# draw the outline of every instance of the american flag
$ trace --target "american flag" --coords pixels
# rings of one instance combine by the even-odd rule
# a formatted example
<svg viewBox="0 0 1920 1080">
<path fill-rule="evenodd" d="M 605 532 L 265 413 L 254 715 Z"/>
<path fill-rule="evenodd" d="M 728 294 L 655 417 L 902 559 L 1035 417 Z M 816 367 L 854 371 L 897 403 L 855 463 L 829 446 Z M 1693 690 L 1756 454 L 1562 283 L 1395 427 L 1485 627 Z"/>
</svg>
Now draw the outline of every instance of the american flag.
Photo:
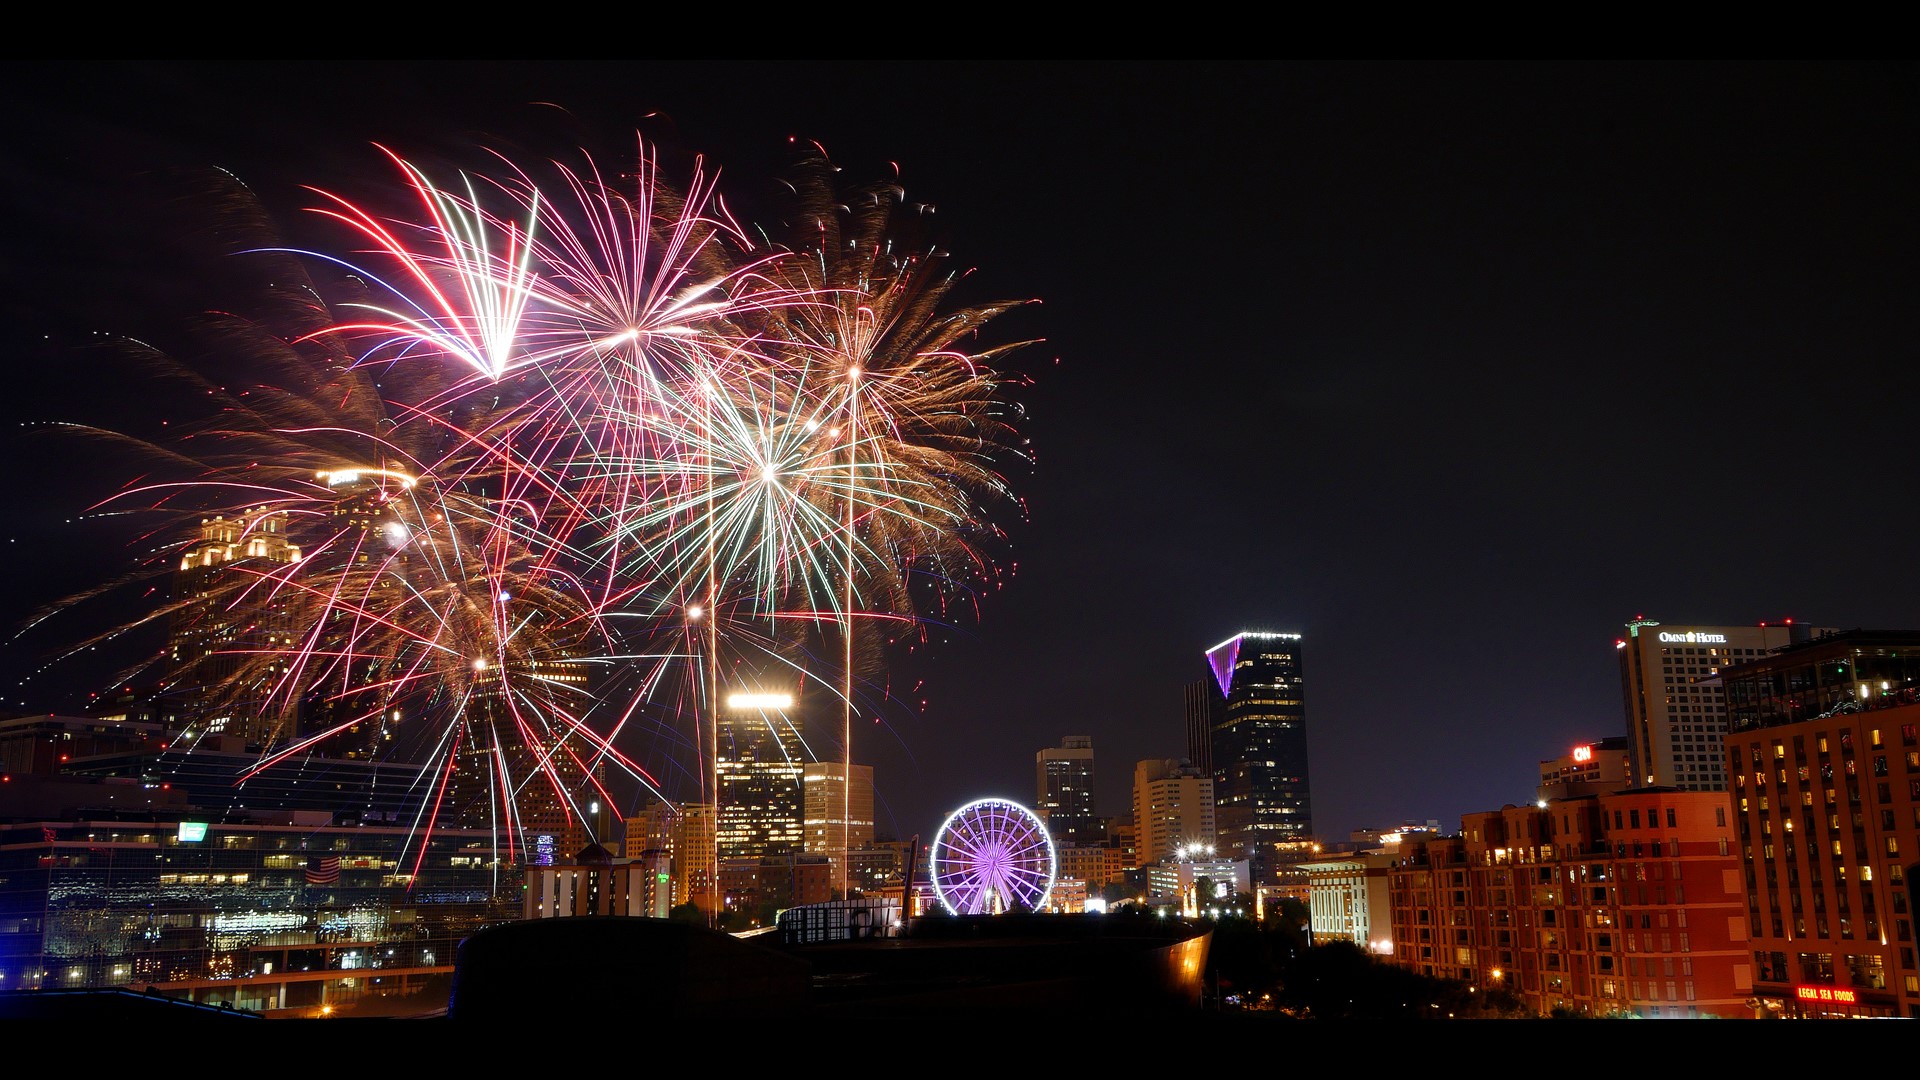
<svg viewBox="0 0 1920 1080">
<path fill-rule="evenodd" d="M 308 885 L 325 885 L 337 883 L 340 876 L 340 858 L 336 856 L 327 856 L 311 855 L 308 860 L 305 872 L 305 879 Z"/>
</svg>

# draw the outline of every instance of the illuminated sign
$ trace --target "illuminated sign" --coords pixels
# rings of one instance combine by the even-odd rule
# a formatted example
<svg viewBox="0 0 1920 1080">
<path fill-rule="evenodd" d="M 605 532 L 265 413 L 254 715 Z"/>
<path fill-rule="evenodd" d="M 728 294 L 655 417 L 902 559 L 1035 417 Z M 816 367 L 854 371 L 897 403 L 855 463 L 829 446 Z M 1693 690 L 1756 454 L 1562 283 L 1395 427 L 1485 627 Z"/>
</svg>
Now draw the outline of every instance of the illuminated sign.
<svg viewBox="0 0 1920 1080">
<path fill-rule="evenodd" d="M 1796 996 L 1799 1000 L 1848 1004 L 1857 1003 L 1857 991 L 1827 986 L 1795 986 Z"/>
<path fill-rule="evenodd" d="M 410 490 L 416 485 L 416 478 L 404 472 L 380 468 L 351 467 L 331 470 L 320 470 L 315 477 L 330 487 L 337 487 L 350 484 L 356 484 L 366 476 L 380 476 L 396 481 L 402 487 Z"/>
<path fill-rule="evenodd" d="M 1663 631 L 1658 634 L 1658 640 L 1664 643 L 1707 644 L 1724 644 L 1728 641 L 1725 635 L 1693 632 L 1673 633 Z"/>
<path fill-rule="evenodd" d="M 176 838 L 178 842 L 200 842 L 204 841 L 208 828 L 208 824 L 203 822 L 195 822 L 183 821 L 179 823 Z"/>
<path fill-rule="evenodd" d="M 738 709 L 785 709 L 792 707 L 793 699 L 792 694 L 780 693 L 761 693 L 742 692 L 730 694 L 726 701 L 729 708 Z"/>
<path fill-rule="evenodd" d="M 1593 750 L 1590 744 L 1573 747 L 1572 754 L 1572 760 L 1577 763 L 1581 763 L 1590 762 L 1593 757 Z"/>
</svg>

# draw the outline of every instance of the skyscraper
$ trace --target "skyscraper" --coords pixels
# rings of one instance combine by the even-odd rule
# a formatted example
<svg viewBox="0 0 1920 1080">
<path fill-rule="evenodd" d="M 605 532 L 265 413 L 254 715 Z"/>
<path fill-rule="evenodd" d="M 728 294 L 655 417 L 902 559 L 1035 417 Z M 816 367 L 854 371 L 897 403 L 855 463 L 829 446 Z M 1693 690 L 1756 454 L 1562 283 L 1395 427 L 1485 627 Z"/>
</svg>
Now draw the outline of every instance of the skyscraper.
<svg viewBox="0 0 1920 1080">
<path fill-rule="evenodd" d="M 1666 625 L 1642 617 L 1626 624 L 1627 636 L 1616 640 L 1631 755 L 1630 785 L 1636 787 L 1671 787 L 1687 790 L 1724 790 L 1727 782 L 1722 750 L 1728 719 L 1720 675 L 1731 666 L 1753 662 L 1788 644 L 1811 639 L 1826 630 L 1789 624 L 1736 626 Z"/>
<path fill-rule="evenodd" d="M 1090 736 L 1071 735 L 1064 738 L 1060 747 L 1042 749 L 1036 753 L 1036 811 L 1055 840 L 1081 845 L 1093 845 L 1104 839 L 1105 829 L 1095 810 L 1095 768 L 1093 744 Z"/>
<path fill-rule="evenodd" d="M 725 714 L 719 722 L 719 747 L 716 762 L 718 858 L 725 860 L 796 854 L 804 850 L 803 776 L 806 764 L 800 732 L 782 711 L 752 710 Z"/>
<path fill-rule="evenodd" d="M 1188 763 L 1210 777 L 1212 773 L 1212 731 L 1219 718 L 1218 713 L 1225 701 L 1216 690 L 1213 675 L 1202 675 L 1185 686 L 1184 697 Z"/>
<path fill-rule="evenodd" d="M 1312 830 L 1300 634 L 1243 632 L 1206 651 L 1206 660 L 1219 696 L 1209 698 L 1210 730 L 1209 748 L 1214 786 L 1214 807 L 1221 855 L 1250 861 L 1256 883 L 1270 883 L 1276 845 L 1309 840 Z"/>
</svg>

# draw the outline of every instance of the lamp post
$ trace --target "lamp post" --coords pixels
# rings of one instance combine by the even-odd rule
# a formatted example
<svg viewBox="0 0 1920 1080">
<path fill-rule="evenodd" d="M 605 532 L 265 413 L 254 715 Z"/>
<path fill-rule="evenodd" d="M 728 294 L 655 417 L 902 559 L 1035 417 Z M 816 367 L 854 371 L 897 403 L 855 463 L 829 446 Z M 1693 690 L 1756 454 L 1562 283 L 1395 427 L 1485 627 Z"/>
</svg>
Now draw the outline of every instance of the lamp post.
<svg viewBox="0 0 1920 1080">
<path fill-rule="evenodd" d="M 841 901 L 850 900 L 850 873 L 852 754 L 854 659 L 854 576 L 857 541 L 855 500 L 850 495 L 846 500 L 846 532 L 841 619 L 843 655 L 842 677 L 843 721 L 842 740 L 843 760 L 841 834 L 838 849 L 838 888 Z M 858 438 L 858 395 L 862 370 L 857 364 L 848 369 L 847 448 L 847 473 L 849 494 L 855 488 Z"/>
</svg>

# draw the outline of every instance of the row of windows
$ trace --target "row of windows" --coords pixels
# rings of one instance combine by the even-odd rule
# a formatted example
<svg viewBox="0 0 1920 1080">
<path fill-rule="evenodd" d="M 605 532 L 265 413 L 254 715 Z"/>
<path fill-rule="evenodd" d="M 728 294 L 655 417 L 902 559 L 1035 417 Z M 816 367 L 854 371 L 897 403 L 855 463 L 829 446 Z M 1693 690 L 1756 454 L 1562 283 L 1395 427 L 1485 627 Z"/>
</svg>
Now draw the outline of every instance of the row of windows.
<svg viewBox="0 0 1920 1080">
<path fill-rule="evenodd" d="M 1871 772 L 1877 776 L 1890 776 L 1890 756 L 1886 754 L 1873 754 L 1871 761 Z M 1907 752 L 1902 759 L 1907 772 L 1920 771 L 1920 750 Z M 1792 773 L 1804 784 L 1811 780 L 1813 773 L 1811 765 L 1803 763 L 1794 767 Z M 1822 761 L 1819 767 L 1820 778 L 1830 784 L 1836 774 L 1831 762 Z M 1847 776 L 1859 775 L 1855 757 L 1843 759 L 1841 773 Z M 1789 776 L 1789 769 L 1783 762 L 1774 772 L 1777 784 L 1785 785 Z M 1757 783 L 1765 780 L 1768 771 L 1756 759 L 1754 776 Z M 1736 770 L 1740 766 L 1738 750 L 1729 755 L 1730 766 Z M 1744 785 L 1744 774 L 1740 774 L 1739 784 Z"/>
<path fill-rule="evenodd" d="M 1881 804 L 1893 803 L 1892 786 L 1889 782 L 1879 782 L 1874 785 L 1876 801 Z M 1850 805 L 1857 805 L 1861 802 L 1860 789 L 1857 781 L 1851 778 L 1846 781 L 1847 800 Z M 1909 800 L 1920 801 L 1920 778 L 1909 779 Z M 1835 805 L 1838 801 L 1838 789 L 1827 786 L 1824 790 L 1824 804 Z M 1758 797 L 1758 807 L 1764 814 L 1769 808 L 1769 799 L 1763 787 Z M 1809 788 L 1801 792 L 1802 805 L 1813 806 L 1813 789 Z M 1745 813 L 1748 808 L 1748 796 L 1740 795 L 1739 800 L 1740 812 Z M 1736 775 L 1735 791 L 1744 789 L 1744 774 Z M 1786 794 L 1782 780 L 1783 808 Z"/>
<path fill-rule="evenodd" d="M 1625 811 L 1624 824 L 1622 809 L 1616 808 L 1612 811 L 1613 829 L 1641 829 L 1641 811 L 1637 808 L 1631 808 Z M 1648 808 L 1646 822 L 1647 828 L 1659 828 L 1658 817 L 1661 808 Z M 1669 828 L 1677 828 L 1677 815 L 1675 807 L 1665 807 L 1665 826 Z M 1725 807 L 1715 807 L 1716 826 L 1725 827 L 1727 823 Z M 1563 816 L 1563 828 L 1569 825 Z M 1677 851 L 1678 840 L 1674 843 Z"/>
<path fill-rule="evenodd" d="M 1903 746 L 1920 746 L 1920 724 L 1903 724 L 1898 731 Z M 1840 728 L 1837 741 L 1843 756 L 1851 756 L 1855 750 L 1851 728 Z M 1886 732 L 1878 727 L 1868 730 L 1868 738 L 1873 750 L 1885 749 Z M 1796 761 L 1806 761 L 1806 736 L 1796 735 L 1792 739 Z M 1830 753 L 1832 743 L 1827 733 L 1816 733 L 1816 751 L 1824 755 Z M 1772 757 L 1778 761 L 1786 756 L 1785 742 L 1776 739 L 1771 742 Z M 1762 762 L 1762 745 L 1754 742 L 1751 747 L 1754 765 L 1759 766 Z"/>
</svg>

